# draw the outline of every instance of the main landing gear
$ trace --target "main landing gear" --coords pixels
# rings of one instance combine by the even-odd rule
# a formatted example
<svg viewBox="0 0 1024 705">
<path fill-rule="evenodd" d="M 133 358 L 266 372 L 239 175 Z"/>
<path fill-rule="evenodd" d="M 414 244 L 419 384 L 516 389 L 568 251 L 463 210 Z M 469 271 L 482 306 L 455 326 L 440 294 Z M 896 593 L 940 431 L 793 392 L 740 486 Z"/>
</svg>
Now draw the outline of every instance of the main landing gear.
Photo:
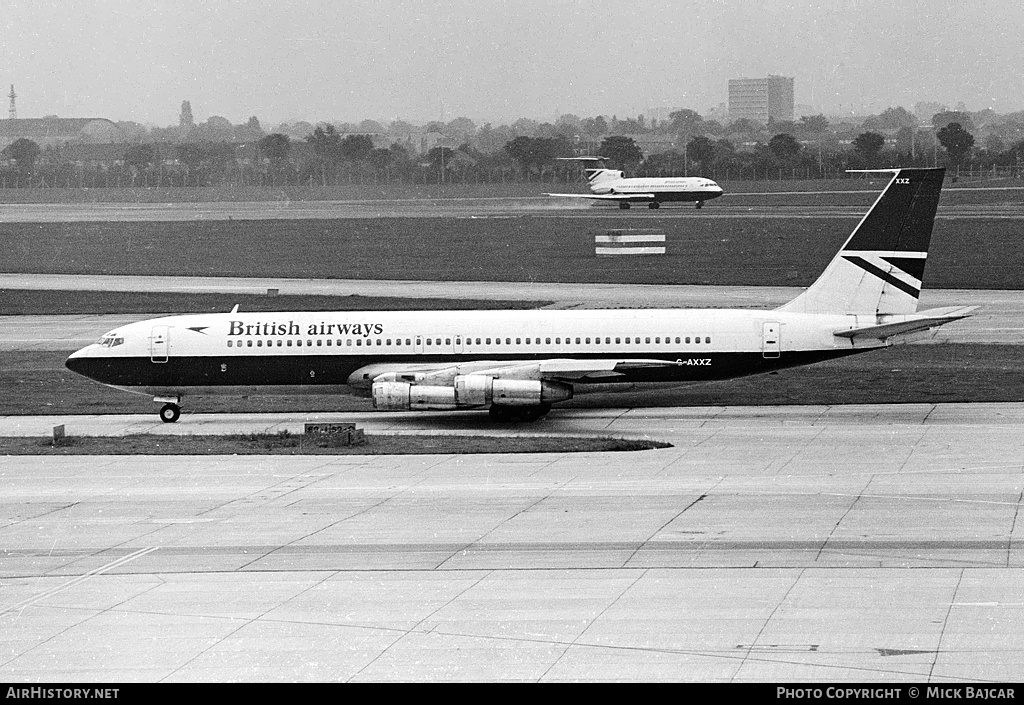
<svg viewBox="0 0 1024 705">
<path fill-rule="evenodd" d="M 656 201 L 653 201 L 648 204 L 648 208 L 653 210 L 654 209 L 659 209 L 660 207 L 660 203 Z"/>
<path fill-rule="evenodd" d="M 696 209 L 702 209 L 703 205 L 703 201 L 697 201 L 696 204 Z"/>
<path fill-rule="evenodd" d="M 628 201 L 619 201 L 618 207 L 621 209 L 626 210 L 630 209 L 631 205 Z"/>
<path fill-rule="evenodd" d="M 492 404 L 489 409 L 489 415 L 492 420 L 502 422 L 506 421 L 519 422 L 534 422 L 546 415 L 552 407 L 548 404 L 543 404 L 535 406 L 507 406 Z"/>
</svg>

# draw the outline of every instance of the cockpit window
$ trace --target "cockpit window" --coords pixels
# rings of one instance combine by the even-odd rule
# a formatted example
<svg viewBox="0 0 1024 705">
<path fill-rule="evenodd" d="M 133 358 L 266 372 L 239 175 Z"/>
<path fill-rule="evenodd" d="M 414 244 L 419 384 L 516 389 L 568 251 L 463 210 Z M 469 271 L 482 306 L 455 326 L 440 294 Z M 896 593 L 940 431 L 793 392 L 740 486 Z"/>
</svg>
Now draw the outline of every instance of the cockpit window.
<svg viewBox="0 0 1024 705">
<path fill-rule="evenodd" d="M 113 347 L 118 346 L 124 343 L 124 338 L 119 336 L 109 335 L 104 335 L 98 342 L 98 344 L 104 347 Z"/>
</svg>

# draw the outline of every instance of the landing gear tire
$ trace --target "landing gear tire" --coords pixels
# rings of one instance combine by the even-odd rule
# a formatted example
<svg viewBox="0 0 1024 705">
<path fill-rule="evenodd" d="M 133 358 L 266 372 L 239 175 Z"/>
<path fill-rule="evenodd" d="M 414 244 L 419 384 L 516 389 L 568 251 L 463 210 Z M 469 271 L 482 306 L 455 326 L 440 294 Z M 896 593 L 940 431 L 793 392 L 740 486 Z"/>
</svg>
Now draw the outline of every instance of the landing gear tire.
<svg viewBox="0 0 1024 705">
<path fill-rule="evenodd" d="M 628 201 L 620 201 L 618 207 L 621 209 L 626 210 L 630 209 L 631 205 Z"/>
<path fill-rule="evenodd" d="M 179 405 L 168 403 L 161 408 L 159 414 L 161 420 L 165 423 L 174 423 L 179 419 L 181 411 Z"/>
<path fill-rule="evenodd" d="M 551 409 L 550 404 L 542 404 L 537 406 L 528 406 L 518 407 L 514 406 L 492 405 L 489 409 L 489 415 L 492 420 L 502 422 L 506 421 L 517 422 L 534 422 L 546 415 Z"/>
<path fill-rule="evenodd" d="M 660 203 L 656 201 L 652 202 L 648 204 L 648 209 L 659 209 L 660 207 Z"/>
<path fill-rule="evenodd" d="M 696 209 L 702 209 L 703 205 L 703 202 L 699 201 L 696 204 Z"/>
</svg>

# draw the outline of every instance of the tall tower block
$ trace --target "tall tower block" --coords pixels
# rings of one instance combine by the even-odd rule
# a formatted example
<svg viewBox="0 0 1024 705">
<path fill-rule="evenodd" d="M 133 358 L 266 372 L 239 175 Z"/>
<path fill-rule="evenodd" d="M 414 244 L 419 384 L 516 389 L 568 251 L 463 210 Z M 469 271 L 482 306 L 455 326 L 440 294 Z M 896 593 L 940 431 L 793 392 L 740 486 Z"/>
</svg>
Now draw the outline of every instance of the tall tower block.
<svg viewBox="0 0 1024 705">
<path fill-rule="evenodd" d="M 13 83 L 11 84 L 11 88 L 9 96 L 10 100 L 9 107 L 9 119 L 17 119 L 16 104 L 15 102 L 16 96 Z"/>
</svg>

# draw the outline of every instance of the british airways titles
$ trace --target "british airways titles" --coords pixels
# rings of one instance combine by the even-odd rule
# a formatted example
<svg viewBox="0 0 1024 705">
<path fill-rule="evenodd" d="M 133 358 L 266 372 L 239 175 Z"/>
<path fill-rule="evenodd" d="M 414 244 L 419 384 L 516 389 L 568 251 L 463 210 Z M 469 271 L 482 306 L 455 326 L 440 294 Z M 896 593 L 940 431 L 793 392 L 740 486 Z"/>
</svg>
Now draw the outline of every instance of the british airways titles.
<svg viewBox="0 0 1024 705">
<path fill-rule="evenodd" d="M 229 321 L 229 336 L 287 336 L 302 335 L 301 326 L 294 321 L 278 322 L 246 323 L 241 321 Z M 322 322 L 308 324 L 305 335 L 346 335 L 361 336 L 365 338 L 383 333 L 383 324 L 376 323 L 337 324 Z"/>
</svg>

